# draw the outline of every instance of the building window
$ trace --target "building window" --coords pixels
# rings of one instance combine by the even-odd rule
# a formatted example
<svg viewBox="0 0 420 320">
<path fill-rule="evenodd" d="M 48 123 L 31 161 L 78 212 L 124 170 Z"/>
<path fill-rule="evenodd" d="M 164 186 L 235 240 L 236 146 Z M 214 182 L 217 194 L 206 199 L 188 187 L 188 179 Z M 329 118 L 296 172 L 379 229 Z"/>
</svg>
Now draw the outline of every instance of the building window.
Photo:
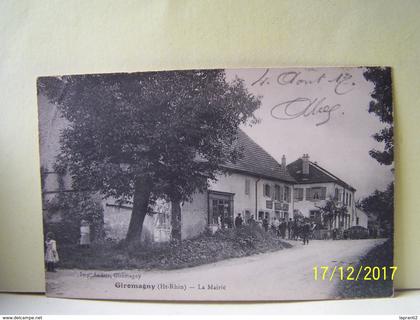
<svg viewBox="0 0 420 320">
<path fill-rule="evenodd" d="M 248 195 L 250 194 L 250 179 L 245 179 L 245 194 Z"/>
<path fill-rule="evenodd" d="M 358 227 L 359 223 L 359 217 L 357 217 L 356 220 L 356 224 Z"/>
<path fill-rule="evenodd" d="M 271 186 L 269 184 L 265 184 L 264 187 L 264 196 L 266 197 L 270 197 L 271 195 Z"/>
<path fill-rule="evenodd" d="M 342 189 L 338 189 L 338 191 L 337 202 L 341 202 L 343 198 L 343 191 Z"/>
<path fill-rule="evenodd" d="M 349 194 L 349 204 L 351 207 L 352 203 L 352 194 Z"/>
<path fill-rule="evenodd" d="M 326 187 L 314 187 L 310 188 L 307 188 L 306 191 L 306 200 L 312 201 L 325 200 L 326 198 Z"/>
<path fill-rule="evenodd" d="M 294 191 L 294 200 L 297 201 L 302 201 L 303 199 L 303 190 L 305 189 L 301 188 L 295 188 Z"/>
<path fill-rule="evenodd" d="M 290 202 L 290 188 L 287 186 L 285 186 L 284 189 L 284 201 L 289 202 Z"/>
<path fill-rule="evenodd" d="M 268 209 L 272 209 L 273 207 L 273 201 L 271 200 L 267 200 L 266 203 L 266 208 Z"/>
<path fill-rule="evenodd" d="M 336 201 L 340 200 L 339 199 L 339 189 L 337 188 L 335 188 L 334 199 Z"/>
<path fill-rule="evenodd" d="M 275 185 L 275 189 L 274 196 L 275 200 L 280 201 L 281 199 L 281 187 L 279 185 Z"/>
<path fill-rule="evenodd" d="M 321 223 L 322 217 L 321 219 L 321 214 L 319 210 L 310 210 L 310 219 L 317 222 L 317 223 Z"/>
</svg>

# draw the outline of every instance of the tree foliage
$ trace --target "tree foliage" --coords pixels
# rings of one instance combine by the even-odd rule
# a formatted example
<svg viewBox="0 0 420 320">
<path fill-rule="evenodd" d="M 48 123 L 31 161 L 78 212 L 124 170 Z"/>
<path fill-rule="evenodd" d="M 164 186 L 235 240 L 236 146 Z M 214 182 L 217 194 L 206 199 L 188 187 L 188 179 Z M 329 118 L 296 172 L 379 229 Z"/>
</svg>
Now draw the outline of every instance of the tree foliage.
<svg viewBox="0 0 420 320">
<path fill-rule="evenodd" d="M 89 192 L 60 192 L 51 199 L 43 204 L 44 209 L 50 214 L 60 213 L 61 219 L 59 222 L 53 223 L 45 223 L 46 227 L 45 231 L 53 231 L 59 242 L 68 243 L 78 243 L 80 236 L 80 225 L 82 220 L 88 221 L 91 227 L 92 239 L 96 241 L 103 239 L 103 209 L 98 200 L 94 195 Z"/>
<path fill-rule="evenodd" d="M 371 195 L 361 200 L 357 203 L 357 207 L 373 216 L 377 218 L 382 228 L 388 230 L 392 230 L 393 223 L 394 219 L 394 184 L 390 183 L 384 191 L 375 190 Z"/>
<path fill-rule="evenodd" d="M 374 134 L 373 138 L 379 142 L 384 143 L 384 148 L 382 151 L 374 149 L 368 153 L 381 164 L 384 165 L 391 165 L 394 160 L 393 124 L 392 90 L 391 72 L 391 68 L 368 67 L 363 74 L 366 80 L 371 82 L 375 85 L 371 95 L 372 100 L 370 102 L 368 111 L 379 117 L 380 121 L 386 124 L 385 128 Z"/>
<path fill-rule="evenodd" d="M 191 70 L 180 71 L 100 75 L 87 75 L 39 78 L 38 83 L 39 93 L 48 97 L 51 102 L 55 103 L 70 125 L 62 131 L 60 139 L 61 149 L 57 162 L 66 167 L 71 175 L 74 188 L 99 191 L 106 197 L 114 197 L 123 201 L 133 200 L 133 210 L 128 237 L 139 239 L 144 216 L 158 197 L 176 202 L 189 200 L 194 191 L 205 191 L 209 179 L 215 179 L 223 170 L 223 163 L 234 162 L 241 156 L 241 149 L 234 143 L 239 125 L 255 121 L 253 113 L 260 105 L 259 99 L 248 93 L 240 79 L 227 83 L 223 70 Z"/>
<path fill-rule="evenodd" d="M 348 212 L 347 207 L 338 204 L 334 199 L 331 198 L 326 200 L 325 204 L 323 206 L 319 206 L 317 207 L 320 211 L 322 213 L 323 219 L 324 224 L 327 229 L 331 230 L 334 222 L 337 218 L 339 222 L 340 221 L 343 221 L 345 216 Z"/>
<path fill-rule="evenodd" d="M 392 96 L 392 89 L 391 68 L 386 68 L 370 67 L 363 73 L 366 79 L 374 84 L 374 88 L 371 96 L 373 100 L 369 103 L 369 112 L 373 113 L 379 117 L 380 121 L 386 125 L 383 129 L 376 133 L 373 137 L 378 142 L 384 143 L 384 151 L 375 150 L 370 150 L 369 154 L 382 165 L 392 165 L 394 160 L 394 136 Z M 376 190 L 373 194 L 363 199 L 358 203 L 358 207 L 376 217 L 383 228 L 389 232 L 392 232 L 393 228 L 394 204 L 394 183 L 391 182 L 385 191 Z"/>
</svg>

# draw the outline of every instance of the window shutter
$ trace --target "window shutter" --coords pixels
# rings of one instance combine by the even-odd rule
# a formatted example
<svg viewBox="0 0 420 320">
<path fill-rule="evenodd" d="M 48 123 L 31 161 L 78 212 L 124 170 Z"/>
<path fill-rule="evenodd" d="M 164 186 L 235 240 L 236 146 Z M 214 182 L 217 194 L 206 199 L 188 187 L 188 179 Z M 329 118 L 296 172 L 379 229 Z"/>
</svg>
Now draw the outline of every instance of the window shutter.
<svg viewBox="0 0 420 320">
<path fill-rule="evenodd" d="M 337 200 L 338 202 L 342 202 L 342 190 L 340 189 L 338 189 L 338 195 Z"/>
<path fill-rule="evenodd" d="M 291 189 L 289 186 L 288 189 L 287 202 L 290 203 L 291 201 Z"/>
<path fill-rule="evenodd" d="M 321 187 L 321 192 L 320 199 L 325 200 L 326 198 L 326 187 Z"/>
<path fill-rule="evenodd" d="M 306 188 L 306 200 L 311 200 L 312 198 L 312 192 L 311 188 Z"/>
<path fill-rule="evenodd" d="M 274 198 L 277 201 L 281 200 L 280 199 L 280 187 L 279 185 L 275 185 L 274 191 L 275 189 Z"/>
</svg>

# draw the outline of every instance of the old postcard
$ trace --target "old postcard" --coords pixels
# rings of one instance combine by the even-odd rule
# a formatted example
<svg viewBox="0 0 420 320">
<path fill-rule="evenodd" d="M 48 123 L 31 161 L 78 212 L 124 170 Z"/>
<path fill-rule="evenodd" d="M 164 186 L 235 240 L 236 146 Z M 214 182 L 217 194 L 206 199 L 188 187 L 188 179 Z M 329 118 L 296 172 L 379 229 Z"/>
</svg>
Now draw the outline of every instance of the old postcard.
<svg viewBox="0 0 420 320">
<path fill-rule="evenodd" d="M 365 67 L 333 68 L 231 69 L 73 75 L 40 77 L 37 84 L 38 92 L 41 171 L 45 248 L 46 294 L 52 297 L 108 299 L 215 301 L 264 301 L 384 297 L 393 296 L 393 279 L 398 270 L 393 264 L 394 185 L 393 120 L 391 69 L 387 67 Z"/>
</svg>

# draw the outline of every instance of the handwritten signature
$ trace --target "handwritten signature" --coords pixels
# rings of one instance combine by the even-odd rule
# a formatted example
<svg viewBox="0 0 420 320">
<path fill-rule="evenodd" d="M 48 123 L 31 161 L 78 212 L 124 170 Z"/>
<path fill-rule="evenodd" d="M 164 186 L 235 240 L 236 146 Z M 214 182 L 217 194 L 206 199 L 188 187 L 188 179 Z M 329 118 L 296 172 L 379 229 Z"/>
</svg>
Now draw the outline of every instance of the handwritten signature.
<svg viewBox="0 0 420 320">
<path fill-rule="evenodd" d="M 281 72 L 274 76 L 270 69 L 266 69 L 260 77 L 250 84 L 253 86 L 258 85 L 263 86 L 270 85 L 274 78 L 274 84 L 281 86 L 317 86 L 323 83 L 332 83 L 333 95 L 340 96 L 346 95 L 355 89 L 356 84 L 353 78 L 353 75 L 347 72 L 342 72 L 332 78 L 328 77 L 326 73 L 316 73 L 310 76 L 304 72 L 300 71 L 289 71 Z M 303 117 L 326 115 L 324 120 L 315 124 L 318 126 L 327 123 L 331 118 L 331 114 L 342 107 L 340 103 L 332 104 L 327 104 L 327 96 L 313 98 L 301 97 L 281 102 L 275 105 L 271 108 L 271 116 L 276 119 L 281 120 L 290 120 Z"/>
<path fill-rule="evenodd" d="M 316 98 L 312 99 L 308 98 L 299 97 L 292 100 L 285 101 L 278 104 L 272 107 L 271 112 L 271 116 L 276 119 L 283 120 L 291 120 L 303 116 L 303 117 L 314 116 L 322 114 L 326 114 L 326 118 L 322 121 L 315 124 L 318 126 L 327 123 L 331 118 L 331 113 L 341 108 L 341 104 L 337 104 L 331 105 L 325 103 L 327 97 L 320 98 Z"/>
</svg>

